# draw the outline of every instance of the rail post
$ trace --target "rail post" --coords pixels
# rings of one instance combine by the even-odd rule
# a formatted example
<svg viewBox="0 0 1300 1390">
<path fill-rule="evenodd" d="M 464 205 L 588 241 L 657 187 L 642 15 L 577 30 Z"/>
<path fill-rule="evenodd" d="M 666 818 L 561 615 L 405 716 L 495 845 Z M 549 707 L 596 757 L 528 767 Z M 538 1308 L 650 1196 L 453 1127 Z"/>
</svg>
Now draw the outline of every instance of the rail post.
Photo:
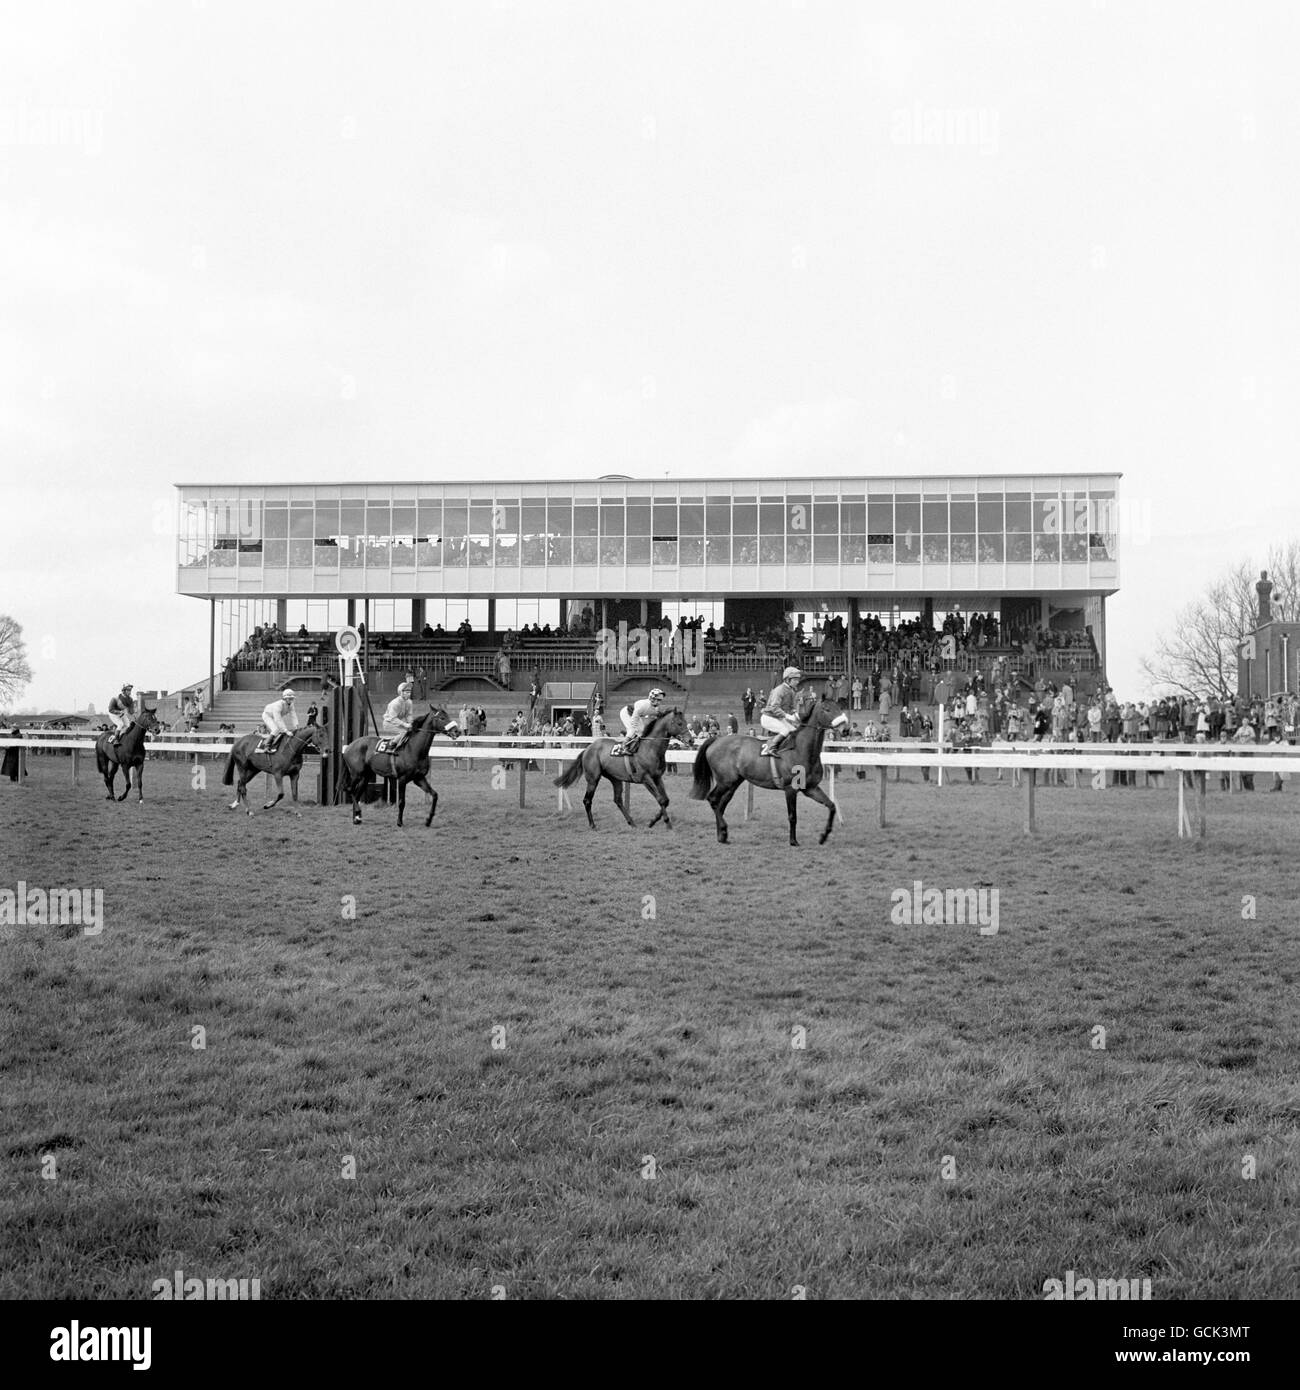
<svg viewBox="0 0 1300 1390">
<path fill-rule="evenodd" d="M 1031 835 L 1035 833 L 1035 790 L 1037 769 L 1032 767 L 1026 770 L 1025 786 L 1026 790 L 1024 814 L 1024 834 Z"/>
<path fill-rule="evenodd" d="M 888 770 L 886 765 L 882 764 L 878 767 L 879 778 L 878 799 L 878 827 L 883 829 L 886 825 L 886 804 L 887 776 Z"/>
</svg>

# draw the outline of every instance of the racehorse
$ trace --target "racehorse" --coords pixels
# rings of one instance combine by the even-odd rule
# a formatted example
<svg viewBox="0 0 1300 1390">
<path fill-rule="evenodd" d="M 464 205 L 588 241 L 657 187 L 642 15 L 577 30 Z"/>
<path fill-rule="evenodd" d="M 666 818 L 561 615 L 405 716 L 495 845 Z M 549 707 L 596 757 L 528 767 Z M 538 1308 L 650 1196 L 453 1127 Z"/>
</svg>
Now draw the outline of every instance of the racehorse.
<svg viewBox="0 0 1300 1390">
<path fill-rule="evenodd" d="M 823 698 L 808 704 L 790 743 L 773 757 L 762 756 L 760 739 L 746 735 L 730 734 L 710 739 L 699 749 L 694 764 L 693 799 L 707 799 L 714 810 L 719 843 L 728 843 L 728 829 L 724 816 L 725 807 L 744 781 L 765 788 L 785 791 L 791 846 L 797 845 L 797 798 L 800 793 L 829 808 L 828 820 L 818 842 L 824 843 L 833 829 L 835 805 L 819 787 L 824 770 L 819 756 L 827 730 L 848 725 L 848 717 L 835 702 Z"/>
<path fill-rule="evenodd" d="M 595 829 L 592 807 L 593 798 L 603 776 L 613 785 L 615 803 L 630 827 L 635 824 L 624 802 L 622 787 L 624 783 L 638 783 L 648 788 L 659 803 L 660 811 L 648 824 L 649 829 L 662 818 L 667 829 L 672 827 L 668 814 L 669 799 L 663 784 L 666 745 L 670 738 L 688 738 L 688 729 L 683 712 L 675 707 L 663 711 L 648 723 L 632 755 L 610 753 L 616 742 L 611 738 L 593 740 L 554 783 L 561 788 L 571 786 L 585 774 L 587 782 L 584 804 L 590 828 Z"/>
<path fill-rule="evenodd" d="M 277 794 L 274 799 L 265 803 L 263 809 L 270 810 L 283 798 L 283 778 L 287 775 L 290 780 L 292 799 L 298 802 L 298 778 L 308 743 L 319 750 L 322 742 L 322 732 L 316 725 L 308 725 L 294 731 L 282 740 L 271 755 L 256 749 L 263 736 L 262 732 L 249 733 L 235 741 L 228 755 L 222 781 L 227 785 L 234 783 L 236 768 L 239 774 L 235 797 L 229 809 L 236 809 L 247 801 L 246 786 L 259 772 L 268 773 L 274 780 Z"/>
<path fill-rule="evenodd" d="M 131 789 L 131 770 L 135 770 L 135 784 L 138 802 L 142 802 L 142 771 L 145 758 L 145 734 L 158 732 L 162 727 L 156 716 L 156 709 L 145 707 L 143 702 L 133 721 L 116 745 L 112 743 L 113 731 L 104 732 L 95 743 L 97 766 L 107 788 L 107 800 L 125 801 Z M 120 797 L 115 797 L 114 786 L 115 777 L 119 766 L 123 770 L 125 785 Z"/>
<path fill-rule="evenodd" d="M 453 740 L 459 737 L 459 726 L 442 708 L 429 710 L 412 721 L 410 737 L 397 752 L 378 752 L 375 747 L 380 740 L 375 736 L 363 736 L 345 745 L 342 751 L 343 773 L 342 782 L 343 792 L 352 800 L 353 824 L 361 824 L 361 798 L 373 775 L 396 778 L 398 782 L 398 827 L 402 828 L 407 784 L 412 782 L 427 793 L 430 799 L 426 828 L 431 824 L 439 797 L 427 780 L 430 766 L 428 751 L 435 734 L 446 732 Z"/>
</svg>

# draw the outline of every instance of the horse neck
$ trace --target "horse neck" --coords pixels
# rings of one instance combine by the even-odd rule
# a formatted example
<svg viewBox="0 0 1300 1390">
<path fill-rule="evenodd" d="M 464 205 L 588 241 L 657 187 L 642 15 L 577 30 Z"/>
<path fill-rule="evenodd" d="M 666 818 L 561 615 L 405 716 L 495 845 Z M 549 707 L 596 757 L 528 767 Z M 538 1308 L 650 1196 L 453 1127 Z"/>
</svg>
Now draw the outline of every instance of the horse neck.
<svg viewBox="0 0 1300 1390">
<path fill-rule="evenodd" d="M 667 729 L 667 716 L 657 716 L 642 736 L 641 744 L 666 742 L 669 736 Z"/>
<path fill-rule="evenodd" d="M 801 726 L 795 737 L 795 744 L 801 751 L 805 760 L 810 763 L 819 756 L 827 730 L 811 715 L 808 722 Z"/>
<path fill-rule="evenodd" d="M 437 731 L 434 727 L 432 714 L 430 715 L 412 737 L 407 746 L 413 749 L 417 756 L 423 756 L 428 750 Z"/>
</svg>

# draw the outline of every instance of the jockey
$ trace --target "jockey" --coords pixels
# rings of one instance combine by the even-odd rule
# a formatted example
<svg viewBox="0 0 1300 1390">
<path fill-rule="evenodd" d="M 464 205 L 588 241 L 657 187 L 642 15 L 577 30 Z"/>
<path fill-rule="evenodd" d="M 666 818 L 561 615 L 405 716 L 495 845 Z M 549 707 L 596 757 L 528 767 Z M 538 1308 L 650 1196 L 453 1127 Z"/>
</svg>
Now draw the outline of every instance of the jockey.
<svg viewBox="0 0 1300 1390">
<path fill-rule="evenodd" d="M 399 685 L 397 694 L 385 709 L 381 733 L 388 737 L 397 736 L 395 747 L 400 747 L 410 735 L 413 711 L 411 696 L 413 692 L 413 681 L 404 681 Z"/>
<path fill-rule="evenodd" d="M 297 729 L 298 721 L 293 705 L 295 693 L 292 689 L 286 687 L 282 692 L 280 699 L 272 702 L 265 707 L 262 713 L 262 719 L 268 735 L 265 746 L 267 752 L 274 751 L 279 735 L 288 734 Z"/>
<path fill-rule="evenodd" d="M 799 727 L 798 708 L 798 687 L 803 677 L 802 671 L 798 667 L 790 666 L 783 671 L 782 682 L 772 690 L 760 717 L 761 726 L 770 736 L 760 751 L 763 756 L 773 756 L 781 748 L 787 737 Z"/>
<path fill-rule="evenodd" d="M 664 690 L 656 687 L 650 690 L 648 696 L 632 705 L 623 707 L 620 711 L 620 717 L 624 726 L 626 735 L 621 745 L 612 751 L 626 755 L 634 752 L 647 725 L 657 717 L 666 698 Z"/>
<path fill-rule="evenodd" d="M 114 732 L 110 741 L 115 745 L 119 742 L 123 734 L 132 724 L 135 712 L 135 707 L 132 694 L 133 684 L 128 682 L 123 684 L 120 692 L 109 699 L 107 710 L 108 714 L 114 725 Z"/>
</svg>

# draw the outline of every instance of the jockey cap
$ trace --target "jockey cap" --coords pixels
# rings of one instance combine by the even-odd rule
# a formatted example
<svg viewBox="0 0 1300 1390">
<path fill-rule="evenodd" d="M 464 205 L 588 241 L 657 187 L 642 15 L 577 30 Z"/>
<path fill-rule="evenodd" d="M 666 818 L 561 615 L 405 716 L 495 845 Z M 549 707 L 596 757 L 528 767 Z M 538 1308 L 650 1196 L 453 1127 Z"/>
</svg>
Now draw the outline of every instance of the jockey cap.
<svg viewBox="0 0 1300 1390">
<path fill-rule="evenodd" d="M 782 677 L 783 681 L 796 680 L 802 679 L 803 674 L 800 668 L 789 666 L 783 672 Z"/>
<path fill-rule="evenodd" d="M 287 700 L 292 700 L 297 697 L 294 690 L 286 687 L 282 691 L 282 697 Z"/>
<path fill-rule="evenodd" d="M 129 682 L 125 682 L 122 686 L 122 691 L 131 691 L 133 688 L 133 683 Z"/>
<path fill-rule="evenodd" d="M 656 687 L 650 690 L 648 697 L 651 701 L 660 702 L 666 698 L 665 693 L 661 688 Z"/>
<path fill-rule="evenodd" d="M 413 690 L 413 683 L 409 681 L 403 681 L 398 687 L 398 694 L 410 694 Z"/>
</svg>

